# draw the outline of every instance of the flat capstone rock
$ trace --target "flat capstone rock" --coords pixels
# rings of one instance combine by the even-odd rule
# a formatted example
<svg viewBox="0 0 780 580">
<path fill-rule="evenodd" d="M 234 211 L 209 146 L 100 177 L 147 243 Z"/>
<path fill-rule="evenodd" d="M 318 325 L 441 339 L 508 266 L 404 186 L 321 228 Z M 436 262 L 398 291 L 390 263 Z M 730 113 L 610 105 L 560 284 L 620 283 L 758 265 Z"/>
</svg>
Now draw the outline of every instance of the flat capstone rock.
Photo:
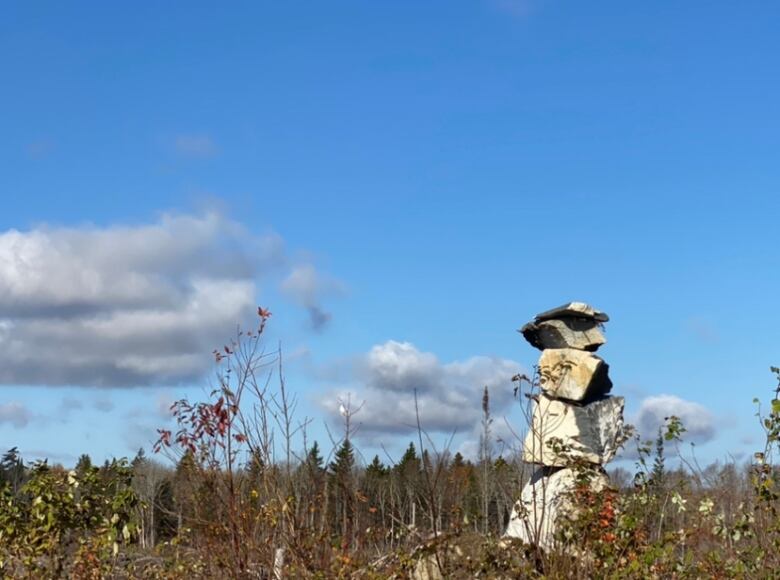
<svg viewBox="0 0 780 580">
<path fill-rule="evenodd" d="M 602 323 L 609 321 L 608 315 L 583 302 L 571 302 L 536 315 L 534 321 L 539 322 L 545 320 L 568 318 L 587 318 Z"/>
</svg>

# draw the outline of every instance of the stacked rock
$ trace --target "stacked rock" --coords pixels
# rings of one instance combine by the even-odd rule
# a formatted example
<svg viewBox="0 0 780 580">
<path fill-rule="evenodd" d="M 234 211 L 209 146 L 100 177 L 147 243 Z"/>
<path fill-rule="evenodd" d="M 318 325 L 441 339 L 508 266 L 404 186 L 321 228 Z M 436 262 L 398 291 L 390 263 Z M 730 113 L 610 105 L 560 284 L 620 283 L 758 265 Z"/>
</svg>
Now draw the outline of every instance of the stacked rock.
<svg viewBox="0 0 780 580">
<path fill-rule="evenodd" d="M 570 505 L 569 499 L 578 479 L 574 464 L 593 467 L 590 484 L 596 493 L 608 485 L 603 466 L 615 457 L 622 439 L 624 398 L 609 396 L 612 386 L 608 373 L 609 366 L 594 353 L 606 340 L 600 328 L 609 320 L 607 315 L 582 302 L 573 302 L 535 316 L 534 322 L 526 324 L 520 331 L 529 343 L 542 351 L 538 366 L 540 392 L 535 398 L 530 428 L 524 442 L 523 461 L 539 466 L 524 489 L 512 512 L 506 535 L 549 549 L 554 544 L 555 522 L 561 516 L 577 507 Z"/>
</svg>

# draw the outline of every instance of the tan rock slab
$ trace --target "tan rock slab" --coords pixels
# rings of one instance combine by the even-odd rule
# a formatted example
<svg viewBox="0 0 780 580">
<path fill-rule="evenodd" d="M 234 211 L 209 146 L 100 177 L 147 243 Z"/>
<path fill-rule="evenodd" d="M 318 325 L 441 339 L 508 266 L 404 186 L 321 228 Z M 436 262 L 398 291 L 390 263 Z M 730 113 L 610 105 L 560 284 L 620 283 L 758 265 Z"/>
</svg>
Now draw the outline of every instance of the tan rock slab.
<svg viewBox="0 0 780 580">
<path fill-rule="evenodd" d="M 608 365 L 600 358 L 589 352 L 570 348 L 544 350 L 539 361 L 540 384 L 543 391 L 548 395 L 555 398 L 561 398 L 579 402 L 597 399 L 609 393 L 613 384 L 608 376 Z"/>
</svg>

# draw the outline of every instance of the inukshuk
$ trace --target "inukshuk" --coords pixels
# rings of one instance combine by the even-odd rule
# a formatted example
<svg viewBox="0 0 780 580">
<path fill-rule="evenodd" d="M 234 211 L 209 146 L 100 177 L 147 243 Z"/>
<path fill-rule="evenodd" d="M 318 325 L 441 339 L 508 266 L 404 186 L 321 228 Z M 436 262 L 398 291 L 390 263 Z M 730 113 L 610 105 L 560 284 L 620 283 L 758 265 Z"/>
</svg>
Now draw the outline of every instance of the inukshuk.
<svg viewBox="0 0 780 580">
<path fill-rule="evenodd" d="M 523 447 L 523 461 L 538 466 L 513 509 L 506 534 L 547 549 L 553 546 L 555 540 L 556 520 L 576 510 L 571 500 L 575 486 L 583 479 L 577 476 L 586 468 L 589 472 L 589 484 L 594 492 L 602 491 L 608 483 L 603 466 L 615 456 L 622 439 L 624 398 L 607 395 L 612 387 L 607 364 L 593 353 L 606 342 L 601 329 L 609 316 L 584 303 L 573 302 L 540 314 L 520 331 L 529 343 L 542 351 L 538 366 L 539 392 L 534 395 L 532 419 Z"/>
</svg>

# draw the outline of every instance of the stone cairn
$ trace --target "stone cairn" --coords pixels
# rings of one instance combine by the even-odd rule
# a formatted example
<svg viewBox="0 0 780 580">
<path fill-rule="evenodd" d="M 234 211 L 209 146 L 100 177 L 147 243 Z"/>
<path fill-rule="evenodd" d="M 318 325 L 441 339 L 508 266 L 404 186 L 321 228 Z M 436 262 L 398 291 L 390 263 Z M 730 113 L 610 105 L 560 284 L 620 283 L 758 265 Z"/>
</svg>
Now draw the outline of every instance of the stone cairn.
<svg viewBox="0 0 780 580">
<path fill-rule="evenodd" d="M 580 302 L 573 302 L 538 315 L 520 331 L 529 343 L 542 351 L 538 366 L 540 394 L 533 396 L 533 412 L 523 449 L 523 461 L 538 466 L 524 489 L 512 512 L 506 534 L 548 550 L 554 545 L 556 521 L 559 517 L 577 511 L 570 498 L 578 480 L 578 470 L 585 466 L 594 468 L 589 484 L 597 494 L 609 484 L 603 466 L 614 457 L 622 441 L 624 398 L 607 395 L 613 387 L 608 375 L 608 365 L 594 353 L 606 340 L 601 330 L 602 325 L 609 320 L 608 315 Z"/>
</svg>

